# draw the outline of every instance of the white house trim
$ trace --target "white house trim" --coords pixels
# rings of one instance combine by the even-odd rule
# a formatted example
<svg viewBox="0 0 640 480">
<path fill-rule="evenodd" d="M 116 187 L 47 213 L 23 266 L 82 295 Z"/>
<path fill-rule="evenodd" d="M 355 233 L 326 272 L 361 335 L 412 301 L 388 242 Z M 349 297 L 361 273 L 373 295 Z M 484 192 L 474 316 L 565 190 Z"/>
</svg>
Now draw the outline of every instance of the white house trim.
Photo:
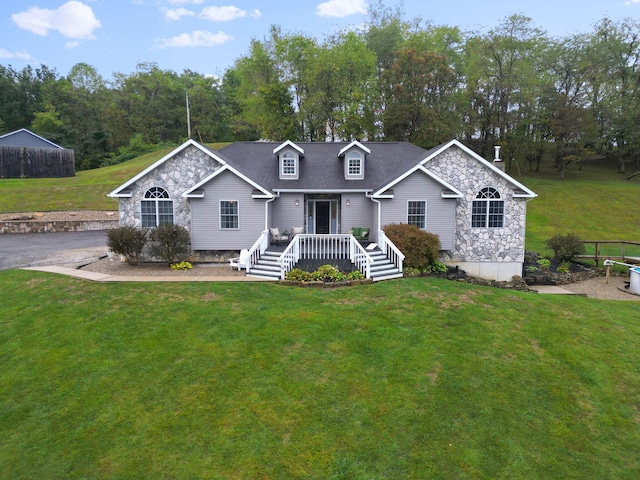
<svg viewBox="0 0 640 480">
<path fill-rule="evenodd" d="M 502 170 L 473 151 L 457 140 L 454 139 L 433 152 L 420 162 L 423 166 L 443 152 L 453 146 L 456 146 L 481 163 L 486 167 L 507 181 L 518 189 L 519 189 L 524 193 L 514 193 L 513 197 L 522 198 L 534 198 L 538 195 L 531 190 L 507 174 Z"/>
<path fill-rule="evenodd" d="M 304 156 L 304 150 L 300 147 L 288 139 L 287 141 L 283 143 L 277 147 L 273 150 L 273 153 L 276 154 L 282 150 L 287 147 L 290 147 L 297 151 L 300 155 L 300 156 Z"/>
<path fill-rule="evenodd" d="M 121 186 L 109 193 L 108 196 L 114 198 L 131 198 L 131 191 L 125 190 L 146 175 L 177 155 L 179 153 L 190 146 L 194 146 L 223 165 L 227 165 L 226 161 L 201 144 L 191 139 L 170 152 Z"/>
<path fill-rule="evenodd" d="M 2 135 L 0 135 L 0 139 L 11 136 L 17 134 L 21 132 L 25 132 L 49 144 L 53 147 L 59 149 L 64 149 L 64 148 L 58 145 L 43 137 L 36 134 L 25 128 L 24 128 Z"/>
<path fill-rule="evenodd" d="M 270 192 L 227 164 L 225 164 L 210 175 L 183 193 L 181 197 L 188 198 L 204 198 L 204 193 L 196 192 L 199 190 L 207 183 L 222 173 L 228 171 L 232 173 L 264 194 L 262 195 L 252 195 L 256 198 L 272 198 L 274 195 Z"/>
<path fill-rule="evenodd" d="M 357 141 L 354 141 L 340 150 L 338 156 L 341 157 L 348 151 L 354 147 L 357 147 L 367 154 L 371 154 L 371 150 Z"/>
<path fill-rule="evenodd" d="M 329 194 L 352 193 L 363 193 L 367 194 L 372 191 L 368 189 L 306 189 L 302 189 L 274 189 L 274 192 L 283 193 L 325 193 Z"/>
<path fill-rule="evenodd" d="M 452 193 L 442 193 L 442 198 L 463 198 L 464 194 L 458 189 L 430 171 L 425 167 L 423 165 L 419 164 L 391 182 L 374 192 L 373 197 L 378 198 L 394 198 L 393 194 L 384 193 L 391 189 L 397 184 L 411 175 L 418 171 L 421 171 Z"/>
</svg>

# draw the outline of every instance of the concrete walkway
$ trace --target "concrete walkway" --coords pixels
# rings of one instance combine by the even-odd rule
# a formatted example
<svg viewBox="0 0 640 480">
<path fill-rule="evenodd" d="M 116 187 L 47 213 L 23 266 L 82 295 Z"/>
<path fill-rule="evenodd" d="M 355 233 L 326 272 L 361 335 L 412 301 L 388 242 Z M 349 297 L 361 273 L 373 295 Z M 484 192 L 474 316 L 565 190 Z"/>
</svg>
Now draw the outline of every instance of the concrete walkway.
<svg viewBox="0 0 640 480">
<path fill-rule="evenodd" d="M 532 287 L 531 288 L 541 294 L 567 295 L 587 296 L 586 294 L 578 293 L 568 290 L 559 286 L 543 285 L 542 285 Z"/>
<path fill-rule="evenodd" d="M 117 276 L 72 268 L 53 265 L 51 266 L 37 266 L 24 268 L 24 270 L 38 271 L 65 275 L 87 280 L 98 282 L 259 282 L 264 281 L 271 282 L 274 280 L 243 276 L 185 276 L 181 277 L 177 276 Z"/>
</svg>

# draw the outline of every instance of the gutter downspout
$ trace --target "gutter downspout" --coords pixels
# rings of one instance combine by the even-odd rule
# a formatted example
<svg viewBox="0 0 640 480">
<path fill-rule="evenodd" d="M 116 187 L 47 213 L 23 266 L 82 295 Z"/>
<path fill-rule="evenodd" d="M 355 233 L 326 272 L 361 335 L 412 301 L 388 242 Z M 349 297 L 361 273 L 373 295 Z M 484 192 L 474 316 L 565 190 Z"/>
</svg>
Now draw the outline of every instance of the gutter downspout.
<svg viewBox="0 0 640 480">
<path fill-rule="evenodd" d="M 267 200 L 265 203 L 265 225 L 264 230 L 268 230 L 269 226 L 268 227 L 269 222 L 268 218 L 269 210 L 269 203 L 270 203 L 276 200 L 280 195 L 281 194 L 277 193 L 272 198 Z"/>
<path fill-rule="evenodd" d="M 377 231 L 380 230 L 381 228 L 381 224 L 380 226 L 381 220 L 381 204 L 380 200 L 376 199 L 371 195 L 365 192 L 365 196 L 375 203 L 377 204 Z M 377 232 L 376 233 L 376 242 L 377 240 Z"/>
</svg>

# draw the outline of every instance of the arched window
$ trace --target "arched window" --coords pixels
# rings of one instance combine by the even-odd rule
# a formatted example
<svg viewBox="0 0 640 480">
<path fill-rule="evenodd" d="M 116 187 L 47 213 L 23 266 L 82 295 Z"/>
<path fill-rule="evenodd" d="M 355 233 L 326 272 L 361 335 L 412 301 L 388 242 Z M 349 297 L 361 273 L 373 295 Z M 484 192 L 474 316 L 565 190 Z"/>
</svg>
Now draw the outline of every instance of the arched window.
<svg viewBox="0 0 640 480">
<path fill-rule="evenodd" d="M 152 187 L 144 193 L 144 198 L 141 202 L 141 218 L 143 227 L 155 227 L 165 223 L 173 223 L 173 202 L 170 198 L 168 193 L 165 189 L 158 187 Z"/>
<path fill-rule="evenodd" d="M 472 204 L 472 228 L 498 228 L 503 227 L 504 219 L 504 202 L 501 198 L 500 194 L 495 188 L 487 187 L 480 190 Z"/>
</svg>

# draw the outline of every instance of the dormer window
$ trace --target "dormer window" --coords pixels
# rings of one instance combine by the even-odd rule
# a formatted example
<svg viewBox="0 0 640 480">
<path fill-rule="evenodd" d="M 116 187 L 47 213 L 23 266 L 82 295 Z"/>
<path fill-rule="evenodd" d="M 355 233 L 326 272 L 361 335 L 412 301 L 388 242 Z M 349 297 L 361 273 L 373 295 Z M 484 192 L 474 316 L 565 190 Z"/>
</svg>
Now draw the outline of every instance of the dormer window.
<svg viewBox="0 0 640 480">
<path fill-rule="evenodd" d="M 304 150 L 294 143 L 288 140 L 274 149 L 273 152 L 278 157 L 279 165 L 279 178 L 282 180 L 297 180 L 299 177 L 300 160 L 304 155 Z"/>
<path fill-rule="evenodd" d="M 291 151 L 287 151 L 282 154 L 281 159 L 281 177 L 284 178 L 292 178 L 290 177 L 298 178 L 297 160 L 297 156 Z"/>
<path fill-rule="evenodd" d="M 347 177 L 361 177 L 362 175 L 363 162 L 361 153 L 357 151 L 352 151 L 347 154 Z"/>
<path fill-rule="evenodd" d="M 360 180 L 364 179 L 365 171 L 365 155 L 372 153 L 369 149 L 358 141 L 354 141 L 339 151 L 338 157 L 344 160 L 344 175 L 346 180 Z"/>
</svg>

